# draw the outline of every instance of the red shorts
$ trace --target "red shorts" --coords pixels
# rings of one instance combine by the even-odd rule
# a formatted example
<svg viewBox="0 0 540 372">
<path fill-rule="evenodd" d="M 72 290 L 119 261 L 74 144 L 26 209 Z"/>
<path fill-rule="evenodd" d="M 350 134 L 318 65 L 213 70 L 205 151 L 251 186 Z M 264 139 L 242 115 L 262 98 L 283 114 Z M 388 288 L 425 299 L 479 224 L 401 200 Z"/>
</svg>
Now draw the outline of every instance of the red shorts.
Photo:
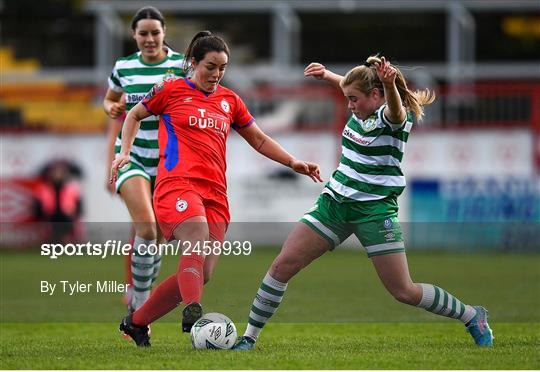
<svg viewBox="0 0 540 372">
<path fill-rule="evenodd" d="M 211 184 L 201 182 L 194 183 L 190 182 L 172 180 L 170 181 L 164 181 L 157 184 L 154 193 L 153 202 L 155 214 L 159 225 L 164 237 L 169 241 L 174 239 L 173 233 L 177 226 L 186 220 L 193 217 L 200 216 L 206 217 L 208 223 L 210 238 L 219 241 L 223 241 L 230 220 L 230 216 L 227 197 L 222 193 L 216 192 Z"/>
</svg>

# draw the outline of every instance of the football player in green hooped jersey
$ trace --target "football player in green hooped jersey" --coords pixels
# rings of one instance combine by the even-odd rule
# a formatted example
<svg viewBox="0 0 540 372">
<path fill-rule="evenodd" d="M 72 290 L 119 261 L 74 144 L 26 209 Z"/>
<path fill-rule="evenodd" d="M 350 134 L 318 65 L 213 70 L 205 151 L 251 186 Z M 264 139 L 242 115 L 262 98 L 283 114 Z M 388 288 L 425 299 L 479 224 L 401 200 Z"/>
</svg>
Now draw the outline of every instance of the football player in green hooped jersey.
<svg viewBox="0 0 540 372">
<path fill-rule="evenodd" d="M 145 246 L 156 243 L 159 233 L 152 205 L 153 185 L 156 175 L 159 158 L 158 149 L 158 117 L 150 116 L 142 121 L 130 154 L 131 162 L 119 171 L 115 187 L 127 207 L 133 222 L 135 233 L 133 244 L 133 253 L 131 258 L 132 294 L 128 307 L 132 310 L 139 309 L 149 296 L 152 283 L 157 276 L 161 262 L 161 256 L 148 256 Z M 103 104 L 105 110 L 111 119 L 116 119 L 122 116 L 139 102 L 156 83 L 175 76 L 185 76 L 183 69 L 183 55 L 172 50 L 164 41 L 166 28 L 165 20 L 160 11 L 153 7 L 147 6 L 137 12 L 131 22 L 131 32 L 139 51 L 129 56 L 118 59 L 108 80 L 109 86 Z M 115 127 L 109 131 L 109 136 L 116 136 L 115 153 L 119 152 L 121 142 L 120 133 L 122 124 L 112 121 Z M 108 160 L 107 168 L 109 169 L 113 160 L 111 155 Z"/>
<path fill-rule="evenodd" d="M 298 272 L 327 251 L 332 250 L 352 234 L 356 235 L 364 247 L 386 289 L 397 301 L 422 308 L 430 312 L 462 321 L 478 346 L 492 346 L 493 337 L 487 321 L 487 312 L 483 307 L 467 305 L 443 289 L 432 284 L 414 283 L 410 276 L 406 257 L 402 230 L 397 217 L 398 208 L 397 199 L 405 187 L 405 179 L 400 168 L 406 142 L 410 133 L 413 114 L 419 121 L 423 115 L 423 106 L 432 103 L 435 97 L 429 90 L 417 91 L 409 90 L 403 75 L 397 67 L 392 65 L 384 57 L 370 56 L 365 63 L 352 69 L 343 77 L 328 70 L 318 62 L 306 66 L 305 75 L 325 80 L 341 88 L 348 101 L 348 108 L 353 112 L 342 133 L 342 151 L 340 162 L 313 208 L 304 215 L 285 241 L 281 251 L 270 267 L 259 288 L 252 304 L 245 333 L 233 348 L 237 350 L 252 350 L 263 327 L 280 305 L 289 281 Z"/>
</svg>

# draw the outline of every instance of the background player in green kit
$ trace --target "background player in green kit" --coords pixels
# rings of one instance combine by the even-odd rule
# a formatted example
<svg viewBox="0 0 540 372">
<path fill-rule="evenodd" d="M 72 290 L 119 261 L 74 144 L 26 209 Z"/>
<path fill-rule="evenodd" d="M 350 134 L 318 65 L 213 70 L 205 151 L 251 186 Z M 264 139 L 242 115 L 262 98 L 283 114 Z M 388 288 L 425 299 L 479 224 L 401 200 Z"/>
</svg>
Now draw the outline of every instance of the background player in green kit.
<svg viewBox="0 0 540 372">
<path fill-rule="evenodd" d="M 152 204 L 153 187 L 159 159 L 157 138 L 158 128 L 158 117 L 150 116 L 142 121 L 130 154 L 131 163 L 119 171 L 115 187 L 128 209 L 134 225 L 135 235 L 131 268 L 134 292 L 129 307 L 134 310 L 138 309 L 149 296 L 152 283 L 158 273 L 162 257 L 139 254 L 138 247 L 155 243 L 158 236 L 158 230 Z M 156 83 L 175 76 L 185 76 L 182 67 L 184 59 L 182 54 L 175 52 L 168 46 L 164 44 L 165 30 L 165 19 L 156 8 L 148 6 L 140 9 L 133 18 L 131 24 L 132 35 L 137 44 L 139 51 L 129 56 L 118 59 L 109 78 L 109 87 L 103 103 L 106 113 L 113 119 L 118 118 L 137 104 Z M 115 146 L 117 154 L 119 151 L 121 142 L 119 125 Z"/>
<path fill-rule="evenodd" d="M 405 188 L 405 179 L 400 167 L 405 145 L 412 126 L 413 114 L 419 121 L 423 114 L 423 107 L 433 102 L 434 96 L 429 90 L 419 91 L 410 91 L 401 72 L 383 57 L 371 56 L 363 65 L 355 67 L 343 77 L 333 73 L 317 62 L 307 65 L 305 75 L 325 80 L 340 87 L 348 100 L 348 108 L 353 112 L 342 133 L 342 151 L 340 162 L 313 208 L 304 215 L 286 240 L 279 255 L 275 259 L 258 290 L 250 311 L 247 329 L 234 348 L 238 350 L 252 349 L 263 327 L 275 312 L 282 300 L 289 281 L 292 277 L 318 257 L 337 246 L 352 234 L 356 235 L 366 250 L 384 286 L 395 299 L 403 303 L 419 307 L 436 314 L 461 320 L 478 346 L 492 346 L 493 337 L 487 321 L 487 312 L 483 307 L 466 305 L 446 291 L 432 284 L 414 283 L 410 277 L 401 228 L 397 216 L 398 209 L 397 198 Z"/>
</svg>

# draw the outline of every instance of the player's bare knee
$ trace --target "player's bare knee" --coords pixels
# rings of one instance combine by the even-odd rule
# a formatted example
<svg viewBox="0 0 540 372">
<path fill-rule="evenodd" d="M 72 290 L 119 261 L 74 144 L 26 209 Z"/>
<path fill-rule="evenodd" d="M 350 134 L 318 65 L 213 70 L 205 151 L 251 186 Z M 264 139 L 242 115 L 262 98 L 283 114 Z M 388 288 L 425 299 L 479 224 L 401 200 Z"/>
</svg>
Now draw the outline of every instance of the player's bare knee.
<svg viewBox="0 0 540 372">
<path fill-rule="evenodd" d="M 144 239 L 149 240 L 153 240 L 157 239 L 157 229 L 155 225 L 155 223 L 140 223 L 134 225 L 136 235 Z"/>
<path fill-rule="evenodd" d="M 200 241 L 204 242 L 209 240 L 209 231 L 207 223 L 197 222 L 190 222 L 188 223 L 183 223 L 174 231 L 174 235 L 178 240 L 185 241 L 195 242 Z"/>
<path fill-rule="evenodd" d="M 272 264 L 271 269 L 271 275 L 276 279 L 283 282 L 288 282 L 297 272 L 301 270 L 304 266 L 300 259 L 292 256 L 283 257 L 279 255 Z"/>
<path fill-rule="evenodd" d="M 418 301 L 415 302 L 415 299 L 414 292 L 406 288 L 400 288 L 391 291 L 392 296 L 398 301 L 405 304 L 416 305 Z"/>
</svg>

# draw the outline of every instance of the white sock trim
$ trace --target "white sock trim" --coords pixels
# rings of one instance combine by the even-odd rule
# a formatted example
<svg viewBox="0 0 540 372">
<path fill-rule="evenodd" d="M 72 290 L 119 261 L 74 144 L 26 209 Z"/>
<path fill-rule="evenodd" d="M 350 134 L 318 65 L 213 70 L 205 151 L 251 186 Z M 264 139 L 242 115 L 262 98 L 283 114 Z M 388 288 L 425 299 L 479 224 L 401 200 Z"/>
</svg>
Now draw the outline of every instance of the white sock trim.
<svg viewBox="0 0 540 372">
<path fill-rule="evenodd" d="M 131 259 L 131 266 L 132 272 L 131 273 L 147 279 L 143 281 L 139 281 L 132 277 L 134 286 L 138 288 L 144 288 L 144 291 L 133 290 L 133 293 L 131 301 L 131 307 L 136 310 L 140 308 L 149 297 L 154 271 L 154 258 L 147 255 L 148 246 L 151 244 L 156 244 L 157 239 L 145 239 L 139 236 L 134 236 L 133 253 Z M 138 247 L 144 246 L 143 253 Z"/>
<path fill-rule="evenodd" d="M 157 239 L 152 239 L 148 240 L 138 236 L 135 236 L 134 240 L 133 249 L 133 254 L 141 256 L 144 253 L 146 256 L 148 250 L 148 246 L 152 244 L 156 245 Z M 139 246 L 142 246 L 140 245 L 144 245 L 144 250 L 142 253 L 139 249 Z"/>
<path fill-rule="evenodd" d="M 419 283 L 421 285 L 422 289 L 422 297 L 420 301 L 416 306 L 419 307 L 426 309 L 432 306 L 434 300 L 435 294 L 435 288 L 433 285 L 429 284 Z"/>
<path fill-rule="evenodd" d="M 263 283 L 278 290 L 282 291 L 286 290 L 288 283 L 283 283 L 275 279 L 267 272 L 263 280 Z"/>
<path fill-rule="evenodd" d="M 475 308 L 470 305 L 468 305 L 464 304 L 465 307 L 465 311 L 461 319 L 460 320 L 465 324 L 469 322 L 469 321 L 473 319 L 477 312 Z"/>
<path fill-rule="evenodd" d="M 244 331 L 244 336 L 246 336 L 256 341 L 262 330 L 261 328 L 258 328 L 250 324 L 248 324 L 245 333 Z"/>
</svg>

